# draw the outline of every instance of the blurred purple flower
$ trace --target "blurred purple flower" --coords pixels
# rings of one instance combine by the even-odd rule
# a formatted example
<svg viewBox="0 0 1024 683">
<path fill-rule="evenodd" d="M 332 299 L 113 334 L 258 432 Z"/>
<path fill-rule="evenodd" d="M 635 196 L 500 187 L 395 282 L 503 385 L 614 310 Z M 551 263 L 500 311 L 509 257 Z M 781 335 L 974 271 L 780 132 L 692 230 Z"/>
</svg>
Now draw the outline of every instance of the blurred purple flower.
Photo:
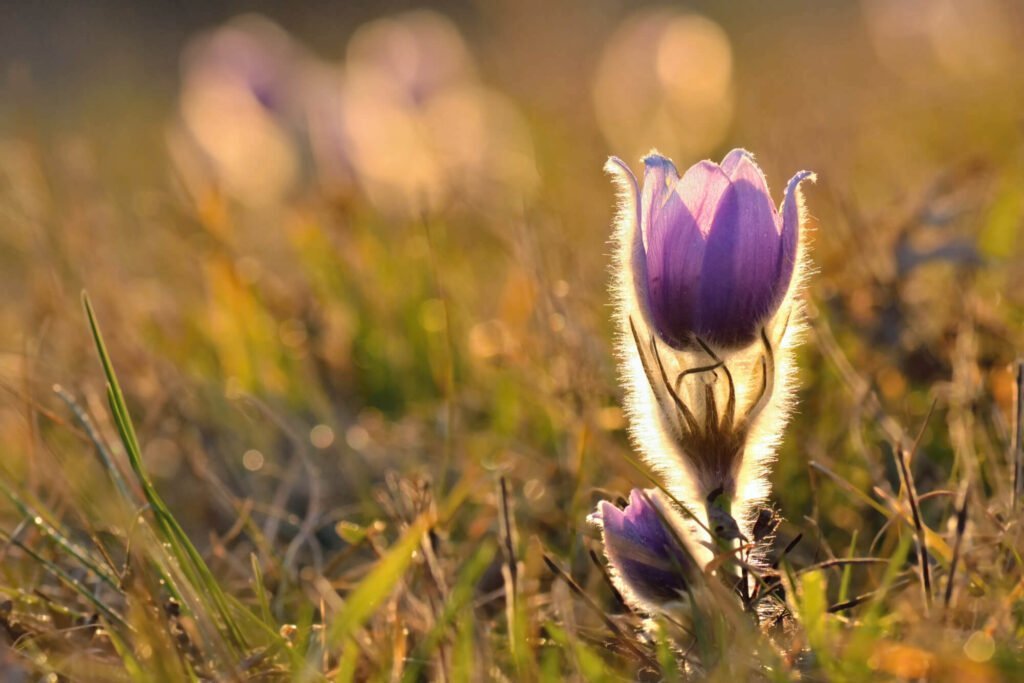
<svg viewBox="0 0 1024 683">
<path fill-rule="evenodd" d="M 433 98 L 453 86 L 473 80 L 474 67 L 470 53 L 458 28 L 450 19 L 435 11 L 421 9 L 379 19 L 361 26 L 351 37 L 347 51 L 348 67 L 353 71 L 370 72 L 387 81 L 388 85 L 411 106 L 424 107 Z"/>
<path fill-rule="evenodd" d="M 268 20 L 256 15 L 247 15 L 236 19 L 194 41 L 187 50 L 184 57 L 185 80 L 214 79 L 223 87 L 236 87 L 248 93 L 262 108 L 276 116 L 290 116 L 294 114 L 296 90 L 302 53 L 284 30 Z"/>
<path fill-rule="evenodd" d="M 659 335 L 678 348 L 685 347 L 693 335 L 725 347 L 743 346 L 755 339 L 762 324 L 778 308 L 788 289 L 795 268 L 799 235 L 799 210 L 796 190 L 800 182 L 812 175 L 808 170 L 799 172 L 789 181 L 782 207 L 776 211 L 763 174 L 748 152 L 737 148 L 727 155 L 721 165 L 705 160 L 691 167 L 681 178 L 671 160 L 654 153 L 643 159 L 646 168 L 640 205 L 640 221 L 646 257 L 647 304 Z"/>
<path fill-rule="evenodd" d="M 646 491 L 635 489 L 631 491 L 629 503 L 624 510 L 606 501 L 601 501 L 590 520 L 602 528 L 605 553 L 611 568 L 612 578 L 625 599 L 648 611 L 669 602 L 680 600 L 687 589 L 686 570 L 693 566 L 693 561 L 674 532 L 669 530 L 665 516 L 656 506 L 654 490 Z"/>
</svg>

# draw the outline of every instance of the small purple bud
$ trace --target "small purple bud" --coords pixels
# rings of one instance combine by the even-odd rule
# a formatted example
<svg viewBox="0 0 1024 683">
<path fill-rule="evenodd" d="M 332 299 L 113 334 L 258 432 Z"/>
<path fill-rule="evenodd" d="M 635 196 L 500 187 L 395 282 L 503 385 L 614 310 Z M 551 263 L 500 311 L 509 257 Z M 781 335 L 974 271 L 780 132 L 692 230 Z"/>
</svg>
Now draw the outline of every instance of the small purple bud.
<svg viewBox="0 0 1024 683">
<path fill-rule="evenodd" d="M 643 159 L 646 169 L 641 197 L 640 220 L 647 267 L 647 302 L 658 334 L 678 348 L 685 346 L 694 335 L 726 347 L 744 346 L 755 339 L 762 324 L 776 311 L 788 290 L 795 268 L 799 235 L 799 210 L 796 192 L 800 182 L 812 174 L 804 171 L 791 178 L 780 211 L 774 206 L 764 176 L 747 151 L 738 148 L 727 155 L 720 166 L 707 160 L 695 164 L 680 178 L 671 161 L 654 153 Z"/>
<path fill-rule="evenodd" d="M 685 593 L 687 584 L 685 574 L 694 563 L 675 534 L 666 527 L 667 522 L 663 514 L 655 507 L 654 490 L 646 491 L 635 489 L 631 491 L 629 503 L 623 511 L 607 501 L 600 502 L 591 520 L 602 528 L 605 551 L 616 585 L 628 602 L 632 600 L 645 609 L 680 600 Z"/>
</svg>

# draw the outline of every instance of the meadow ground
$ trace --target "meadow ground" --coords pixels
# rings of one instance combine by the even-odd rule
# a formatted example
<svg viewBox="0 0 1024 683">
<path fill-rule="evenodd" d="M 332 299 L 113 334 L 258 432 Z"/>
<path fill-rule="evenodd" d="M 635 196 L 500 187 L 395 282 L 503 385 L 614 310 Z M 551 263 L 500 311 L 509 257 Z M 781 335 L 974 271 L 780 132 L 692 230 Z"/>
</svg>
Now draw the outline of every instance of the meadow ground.
<svg viewBox="0 0 1024 683">
<path fill-rule="evenodd" d="M 236 18 L 215 4 L 200 9 L 0 8 L 0 675 L 5 680 L 829 680 L 1013 681 L 1024 677 L 1024 570 L 1020 482 L 1024 335 L 1024 124 L 1024 16 L 1015 2 L 863 2 L 697 3 L 689 10 L 611 2 L 444 3 L 437 11 L 314 7 Z M 710 589 L 686 623 L 644 619 L 625 606 L 608 581 L 599 534 L 586 520 L 596 504 L 653 484 L 628 441 L 613 353 L 608 288 L 614 190 L 601 168 L 611 153 L 632 163 L 654 146 L 684 167 L 739 145 L 755 153 L 779 202 L 786 179 L 802 168 L 819 175 L 806 192 L 814 272 L 806 290 L 809 325 L 800 351 L 798 407 L 771 474 L 773 506 L 782 519 L 773 544 L 775 618 L 761 624 L 734 596 Z"/>
</svg>

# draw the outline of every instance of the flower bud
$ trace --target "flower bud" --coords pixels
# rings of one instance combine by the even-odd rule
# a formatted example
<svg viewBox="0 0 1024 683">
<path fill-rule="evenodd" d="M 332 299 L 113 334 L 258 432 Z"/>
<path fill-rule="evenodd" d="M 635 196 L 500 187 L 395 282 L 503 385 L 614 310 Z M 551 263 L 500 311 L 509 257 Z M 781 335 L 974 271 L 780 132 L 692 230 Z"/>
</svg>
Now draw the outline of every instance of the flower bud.
<svg viewBox="0 0 1024 683">
<path fill-rule="evenodd" d="M 694 561 L 675 530 L 669 526 L 669 520 L 654 488 L 644 491 L 633 489 L 628 505 L 623 510 L 606 501 L 601 501 L 590 519 L 602 529 L 605 553 L 610 567 L 613 582 L 628 603 L 647 612 L 653 612 L 669 603 L 682 600 L 686 593 L 688 572 L 694 567 Z"/>
</svg>

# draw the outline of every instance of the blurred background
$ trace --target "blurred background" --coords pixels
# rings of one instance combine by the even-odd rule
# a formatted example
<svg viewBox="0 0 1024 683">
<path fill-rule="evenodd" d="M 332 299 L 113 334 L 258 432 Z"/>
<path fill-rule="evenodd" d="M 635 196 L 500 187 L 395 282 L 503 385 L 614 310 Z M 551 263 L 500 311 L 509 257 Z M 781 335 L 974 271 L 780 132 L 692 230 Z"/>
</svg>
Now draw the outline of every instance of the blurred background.
<svg viewBox="0 0 1024 683">
<path fill-rule="evenodd" d="M 474 484 L 467 509 L 448 529 L 453 545 L 495 533 L 497 476 L 508 476 L 523 545 L 539 542 L 585 564 L 586 515 L 601 491 L 622 494 L 645 481 L 630 465 L 612 353 L 606 278 L 614 191 L 600 168 L 612 153 L 633 163 L 654 147 L 683 167 L 741 146 L 755 152 L 776 198 L 793 172 L 810 168 L 820 179 L 807 193 L 817 273 L 808 287 L 815 323 L 803 349 L 801 405 L 773 476 L 779 509 L 798 528 L 821 527 L 807 555 L 877 529 L 885 519 L 808 471 L 814 459 L 861 487 L 896 479 L 887 443 L 895 432 L 915 434 L 934 399 L 940 408 L 922 435 L 918 487 L 939 486 L 968 464 L 964 451 L 1003 462 L 1014 388 L 1010 364 L 1024 346 L 1024 147 L 1024 6 L 1009 0 L 933 0 L 652 4 L 614 0 L 405 3 L 41 3 L 0 5 L 0 460 L 7 474 L 50 502 L 67 495 L 102 498 L 104 472 L 50 387 L 59 382 L 109 432 L 102 379 L 80 307 L 82 289 L 92 297 L 158 487 L 201 545 L 244 547 L 245 539 L 222 540 L 244 504 L 272 542 L 317 533 L 294 552 L 307 563 L 344 544 L 345 524 L 367 524 L 387 512 L 387 472 L 426 477 L 442 491 L 460 479 Z M 1010 479 L 984 474 L 986 490 L 1004 491 Z M 229 551 L 215 556 L 229 576 L 237 562 Z M 540 553 L 526 553 L 529 571 L 539 575 Z"/>
</svg>

